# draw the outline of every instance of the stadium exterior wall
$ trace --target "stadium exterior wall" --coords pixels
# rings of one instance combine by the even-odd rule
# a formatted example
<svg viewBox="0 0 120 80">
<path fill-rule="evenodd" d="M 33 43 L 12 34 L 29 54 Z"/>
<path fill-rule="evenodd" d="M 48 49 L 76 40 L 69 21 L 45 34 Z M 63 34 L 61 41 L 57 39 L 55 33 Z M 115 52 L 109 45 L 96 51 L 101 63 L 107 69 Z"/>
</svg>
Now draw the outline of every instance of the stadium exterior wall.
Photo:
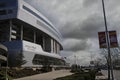
<svg viewBox="0 0 120 80">
<path fill-rule="evenodd" d="M 39 30 L 39 32 L 43 34 L 44 35 L 48 36 L 47 38 L 49 37 L 49 42 L 45 42 L 51 46 L 47 46 L 47 48 L 55 49 L 56 46 L 56 52 L 60 51 L 58 49 L 62 50 L 61 35 L 60 33 L 51 22 L 38 11 L 35 9 L 30 5 L 23 0 L 1 0 L 0 3 L 1 4 L 3 4 L 1 8 L 0 6 L 0 23 L 2 24 L 2 22 L 7 21 L 8 21 L 8 25 L 7 25 L 10 30 L 5 31 L 10 33 L 6 36 L 9 36 L 9 40 L 3 41 L 0 42 L 5 45 L 8 49 L 9 57 L 11 57 L 12 64 L 16 64 L 12 66 L 15 66 L 17 63 L 17 61 L 22 64 L 23 67 L 24 66 L 36 66 L 40 64 L 44 65 L 43 64 L 44 60 L 40 59 L 40 58 L 44 57 L 42 58 L 48 59 L 48 62 L 50 62 L 49 59 L 52 59 L 52 61 L 58 60 L 58 63 L 60 59 L 63 62 L 59 62 L 64 64 L 64 60 L 62 58 L 59 54 L 51 53 L 53 52 L 44 51 L 42 46 L 33 42 L 28 41 L 21 38 L 21 40 L 14 40 L 10 39 L 13 37 L 16 38 L 16 36 L 12 34 L 14 33 L 15 34 L 18 32 L 14 30 L 11 29 L 15 27 L 14 24 L 17 24 L 17 26 L 19 21 L 21 31 L 20 35 L 23 36 L 24 36 L 22 32 L 22 25 L 27 24 L 27 28 L 26 26 L 23 27 L 27 29 L 28 27 L 32 29 Z M 41 55 L 38 58 L 37 60 L 35 55 Z M 19 55 L 20 57 L 21 55 L 20 59 L 17 59 Z M 33 34 L 34 38 L 36 38 L 36 34 L 35 37 Z M 23 63 L 20 62 L 21 59 Z M 52 63 L 50 64 L 54 64 L 54 65 L 56 64 Z M 51 45 L 52 43 L 54 45 Z M 55 52 L 55 50 L 52 51 Z M 60 49 L 59 47 L 60 44 Z M 1 27 L 2 25 L 0 25 Z M 29 33 L 28 35 L 30 35 Z M 50 41 L 50 44 L 49 43 Z"/>
</svg>

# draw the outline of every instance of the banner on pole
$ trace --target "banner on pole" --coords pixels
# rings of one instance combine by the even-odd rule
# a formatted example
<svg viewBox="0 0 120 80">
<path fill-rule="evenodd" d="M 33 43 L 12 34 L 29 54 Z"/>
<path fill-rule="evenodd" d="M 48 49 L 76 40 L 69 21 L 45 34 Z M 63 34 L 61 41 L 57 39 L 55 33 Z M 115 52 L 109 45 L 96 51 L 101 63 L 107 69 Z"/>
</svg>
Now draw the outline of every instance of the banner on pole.
<svg viewBox="0 0 120 80">
<path fill-rule="evenodd" d="M 116 32 L 117 31 L 109 31 L 109 35 L 110 43 L 110 47 L 113 48 L 118 47 L 117 37 Z"/>
<path fill-rule="evenodd" d="M 106 48 L 107 47 L 106 43 L 106 39 L 105 32 L 98 32 L 99 42 L 99 47 L 102 48 Z"/>
<path fill-rule="evenodd" d="M 116 32 L 117 31 L 109 31 L 109 36 L 110 48 L 113 48 L 118 47 L 117 37 Z M 107 45 L 106 36 L 105 32 L 98 32 L 99 42 L 100 49 L 101 48 L 107 48 Z"/>
</svg>

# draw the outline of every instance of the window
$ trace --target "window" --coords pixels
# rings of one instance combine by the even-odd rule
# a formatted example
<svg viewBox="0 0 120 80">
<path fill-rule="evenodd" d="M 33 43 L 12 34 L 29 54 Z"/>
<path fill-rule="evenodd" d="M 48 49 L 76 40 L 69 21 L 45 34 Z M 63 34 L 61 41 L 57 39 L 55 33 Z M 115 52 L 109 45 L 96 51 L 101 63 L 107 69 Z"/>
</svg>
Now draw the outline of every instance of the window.
<svg viewBox="0 0 120 80">
<path fill-rule="evenodd" d="M 5 3 L 0 3 L 0 8 L 2 8 L 6 6 Z"/>
<path fill-rule="evenodd" d="M 0 41 L 9 41 L 9 21 L 2 21 L 4 22 L 0 22 Z"/>
<path fill-rule="evenodd" d="M 8 10 L 0 10 L 0 15 L 6 15 L 8 13 L 9 14 L 13 13 L 13 10 L 9 9 L 11 10 L 6 11 Z"/>
<path fill-rule="evenodd" d="M 6 15 L 7 13 L 7 11 L 5 10 L 0 10 L 0 15 Z"/>
<path fill-rule="evenodd" d="M 12 12 L 14 11 L 10 9 L 9 11 L 8 9 L 8 14 L 14 13 Z"/>
</svg>

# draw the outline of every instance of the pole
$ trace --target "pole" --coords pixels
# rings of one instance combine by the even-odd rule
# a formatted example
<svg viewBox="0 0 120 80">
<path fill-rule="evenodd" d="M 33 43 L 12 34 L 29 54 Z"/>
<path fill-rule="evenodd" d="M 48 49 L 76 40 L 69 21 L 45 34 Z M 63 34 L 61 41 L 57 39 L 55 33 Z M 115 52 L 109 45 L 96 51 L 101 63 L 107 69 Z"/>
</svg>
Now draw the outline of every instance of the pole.
<svg viewBox="0 0 120 80">
<path fill-rule="evenodd" d="M 74 55 L 74 64 L 76 65 L 77 64 L 76 61 L 76 55 Z"/>
<path fill-rule="evenodd" d="M 106 15 L 105 10 L 104 0 L 102 0 L 103 13 L 104 17 L 105 30 L 106 36 L 107 45 L 108 53 L 108 80 L 110 80 L 110 76 L 113 78 L 111 79 L 114 80 L 112 67 L 111 63 L 111 59 L 110 46 L 109 35 L 107 25 Z M 110 75 L 110 71 L 111 71 L 111 75 Z"/>
</svg>

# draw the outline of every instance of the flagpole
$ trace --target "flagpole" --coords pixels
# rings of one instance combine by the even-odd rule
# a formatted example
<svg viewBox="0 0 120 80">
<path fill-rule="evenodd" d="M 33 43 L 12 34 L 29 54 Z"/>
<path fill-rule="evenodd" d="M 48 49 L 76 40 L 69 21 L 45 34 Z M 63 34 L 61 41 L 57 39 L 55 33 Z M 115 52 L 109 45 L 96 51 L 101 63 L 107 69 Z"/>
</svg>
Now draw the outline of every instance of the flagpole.
<svg viewBox="0 0 120 80">
<path fill-rule="evenodd" d="M 109 34 L 107 26 L 106 14 L 105 9 L 104 0 L 102 0 L 103 13 L 104 17 L 105 31 L 107 44 L 108 54 L 108 80 L 110 80 L 110 77 L 112 77 L 112 80 L 114 80 L 113 73 L 112 65 L 111 58 L 110 47 Z M 110 71 L 111 71 L 112 72 L 110 72 Z M 111 73 L 111 76 L 110 74 Z"/>
</svg>

